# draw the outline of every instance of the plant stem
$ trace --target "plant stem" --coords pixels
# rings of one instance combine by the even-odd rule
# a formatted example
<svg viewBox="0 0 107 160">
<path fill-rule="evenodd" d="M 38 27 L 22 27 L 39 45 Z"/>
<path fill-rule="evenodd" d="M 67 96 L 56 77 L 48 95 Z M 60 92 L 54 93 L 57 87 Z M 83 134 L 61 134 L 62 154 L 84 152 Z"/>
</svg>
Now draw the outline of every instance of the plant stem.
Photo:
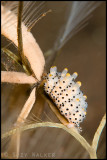
<svg viewBox="0 0 107 160">
<path fill-rule="evenodd" d="M 18 43 L 18 50 L 19 54 L 23 61 L 22 53 L 23 55 L 23 48 L 22 35 L 21 23 L 22 19 L 23 3 L 23 1 L 19 1 L 18 12 L 18 18 L 17 29 Z"/>
<path fill-rule="evenodd" d="M 5 48 L 0 49 L 6 54 L 18 64 L 21 66 L 22 66 L 22 64 L 21 59 L 12 52 L 9 50 Z"/>
<path fill-rule="evenodd" d="M 20 131 L 24 131 L 30 129 L 41 127 L 51 127 L 60 128 L 64 130 L 70 134 L 74 137 L 75 137 L 76 140 L 80 142 L 80 143 L 87 151 L 88 152 L 90 153 L 90 147 L 91 147 L 87 141 L 77 132 L 75 128 L 71 128 L 71 129 L 68 128 L 62 124 L 58 123 L 47 122 L 44 122 L 40 123 L 36 123 L 28 125 L 23 126 L 19 126 Z M 5 133 L 5 134 L 2 135 L 2 139 L 12 135 L 16 133 L 17 129 L 16 127 L 15 129 L 11 130 L 10 131 Z"/>
<path fill-rule="evenodd" d="M 105 114 L 102 119 L 98 127 L 96 132 L 95 133 L 92 143 L 92 147 L 97 151 L 98 144 L 99 140 L 100 137 L 104 127 L 106 123 L 106 114 Z"/>
<path fill-rule="evenodd" d="M 30 75 L 31 75 L 31 73 L 30 68 L 29 68 L 27 63 L 26 60 L 26 59 L 23 53 L 23 47 L 22 32 L 22 26 L 21 28 L 22 19 L 23 5 L 23 1 L 19 1 L 18 11 L 18 15 L 17 30 L 18 44 L 18 50 L 20 57 L 22 61 L 23 67 L 27 74 Z"/>
<path fill-rule="evenodd" d="M 90 159 L 97 159 L 96 150 L 91 147 L 91 152 L 89 153 L 90 155 Z"/>
</svg>

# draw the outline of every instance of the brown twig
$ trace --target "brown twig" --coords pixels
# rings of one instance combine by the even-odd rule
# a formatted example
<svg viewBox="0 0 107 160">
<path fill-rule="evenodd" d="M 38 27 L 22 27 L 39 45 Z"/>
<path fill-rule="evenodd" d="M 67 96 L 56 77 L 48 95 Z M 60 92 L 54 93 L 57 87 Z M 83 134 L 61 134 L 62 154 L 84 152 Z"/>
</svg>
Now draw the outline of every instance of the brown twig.
<svg viewBox="0 0 107 160">
<path fill-rule="evenodd" d="M 18 52 L 22 62 L 23 67 L 26 71 L 27 74 L 30 75 L 32 74 L 32 72 L 29 67 L 24 54 L 23 51 L 23 47 L 22 32 L 22 20 L 23 6 L 23 1 L 19 1 L 18 9 L 18 13 L 17 28 L 17 35 L 18 39 L 17 37 L 18 41 Z"/>
</svg>

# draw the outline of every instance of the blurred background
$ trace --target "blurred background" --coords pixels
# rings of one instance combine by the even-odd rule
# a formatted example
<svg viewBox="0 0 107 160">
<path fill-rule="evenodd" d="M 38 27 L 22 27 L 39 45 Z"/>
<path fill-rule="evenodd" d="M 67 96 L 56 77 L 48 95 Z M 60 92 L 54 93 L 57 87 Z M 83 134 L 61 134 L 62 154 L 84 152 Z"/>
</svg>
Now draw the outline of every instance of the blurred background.
<svg viewBox="0 0 107 160">
<path fill-rule="evenodd" d="M 49 8 L 53 11 L 47 15 L 37 22 L 35 26 L 31 30 L 31 31 L 44 54 L 46 59 L 46 65 L 45 67 L 48 72 L 53 62 L 57 67 L 60 73 L 64 68 L 68 68 L 70 74 L 76 72 L 79 74 L 76 81 L 81 81 L 82 83 L 81 89 L 88 98 L 87 100 L 88 104 L 87 115 L 85 120 L 81 125 L 83 131 L 82 131 L 81 135 L 91 144 L 94 134 L 106 110 L 105 104 L 105 90 L 106 84 L 105 73 L 106 57 L 105 36 L 106 32 L 105 27 L 106 20 L 105 19 L 106 4 L 104 1 L 93 11 L 86 27 L 81 30 L 71 37 L 60 49 L 60 54 L 57 53 L 57 48 L 55 51 L 55 46 L 59 46 L 58 41 L 63 30 L 62 30 L 65 24 L 69 18 L 69 7 L 72 3 L 69 1 L 56 2 L 52 1 L 50 2 L 48 1 L 44 3 L 44 9 L 46 12 Z M 33 158 L 31 159 L 42 158 L 48 158 L 75 159 L 88 159 L 89 156 L 86 150 L 71 136 L 67 133 L 61 129 L 51 128 L 37 128 L 36 130 L 34 129 L 23 132 L 21 136 L 20 158 L 26 159 L 24 153 L 27 153 L 27 158 Z M 31 86 L 30 85 L 12 84 L 5 84 L 1 83 L 1 110 L 2 132 L 3 133 L 12 128 L 21 110 L 29 95 Z M 27 120 L 32 120 L 32 113 L 42 121 L 48 121 L 59 122 L 59 121 L 51 110 L 48 105 L 41 96 L 37 92 L 37 99 L 35 104 Z M 100 138 L 97 153 L 99 159 L 103 159 L 106 158 L 106 132 L 104 128 Z M 6 70 L 12 70 L 23 71 L 21 67 L 17 66 L 6 56 L 2 53 L 1 61 L 8 69 Z M 9 145 L 10 139 L 11 138 L 7 138 L 2 141 L 2 152 L 6 151 Z M 47 54 L 49 50 L 54 51 L 54 49 L 57 56 L 56 55 L 55 62 L 52 58 L 50 61 L 51 53 L 48 57 Z M 2 47 L 6 47 L 9 42 L 2 36 Z M 15 47 L 9 44 L 8 49 L 13 50 L 17 55 L 17 51 Z M 52 156 L 44 157 L 44 154 L 50 154 Z M 33 156 L 32 153 L 38 154 L 38 157 Z M 2 70 L 5 70 L 2 65 Z M 74 24 L 76 20 L 75 18 Z M 71 34 L 73 34 L 73 30 Z M 42 155 L 43 157 L 39 156 Z"/>
</svg>

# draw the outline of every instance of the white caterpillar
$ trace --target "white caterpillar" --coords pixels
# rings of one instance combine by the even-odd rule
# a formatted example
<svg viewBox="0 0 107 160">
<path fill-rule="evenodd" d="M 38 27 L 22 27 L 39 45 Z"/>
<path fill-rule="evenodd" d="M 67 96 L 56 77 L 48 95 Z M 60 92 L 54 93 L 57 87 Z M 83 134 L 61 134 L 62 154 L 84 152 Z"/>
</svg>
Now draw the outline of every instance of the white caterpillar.
<svg viewBox="0 0 107 160">
<path fill-rule="evenodd" d="M 50 68 L 50 73 L 48 73 L 45 84 L 44 83 L 44 88 L 46 92 L 51 98 L 54 102 L 58 108 L 61 114 L 67 119 L 70 124 L 73 124 L 73 126 L 79 127 L 79 124 L 82 122 L 86 115 L 86 111 L 87 107 L 88 106 L 86 101 L 85 101 L 87 97 L 84 95 L 80 89 L 81 83 L 80 81 L 76 82 L 74 82 L 78 74 L 76 72 L 71 75 L 68 72 L 67 74 L 68 70 L 66 67 L 62 72 L 63 73 L 57 72 L 57 68 L 58 67 L 54 66 Z"/>
</svg>

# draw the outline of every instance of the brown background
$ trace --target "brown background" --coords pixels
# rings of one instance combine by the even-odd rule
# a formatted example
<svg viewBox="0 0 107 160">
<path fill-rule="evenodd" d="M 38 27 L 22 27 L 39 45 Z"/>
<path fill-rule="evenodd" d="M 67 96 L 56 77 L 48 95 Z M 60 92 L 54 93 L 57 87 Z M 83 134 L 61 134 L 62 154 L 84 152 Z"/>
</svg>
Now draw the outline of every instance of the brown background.
<svg viewBox="0 0 107 160">
<path fill-rule="evenodd" d="M 58 71 L 62 71 L 64 68 L 68 68 L 70 73 L 78 72 L 79 76 L 76 80 L 80 80 L 82 83 L 81 90 L 86 94 L 88 98 L 87 100 L 88 104 L 87 115 L 85 120 L 81 125 L 83 132 L 80 134 L 91 144 L 94 134 L 99 124 L 101 119 L 105 112 L 105 57 L 106 59 L 105 50 L 105 2 L 103 2 L 93 13 L 88 25 L 68 41 L 62 49 L 61 54 L 57 57 L 56 64 Z M 82 159 L 89 158 L 88 154 L 85 150 L 74 138 L 64 131 L 60 129 L 52 128 L 37 128 L 39 129 L 27 131 L 22 134 L 21 140 L 21 144 L 20 153 L 27 153 L 27 158 L 33 158 L 32 153 L 38 154 L 43 153 L 53 153 L 56 155 L 53 158 L 77 158 Z M 64 22 L 64 16 L 66 8 L 65 5 L 66 2 L 47 2 L 46 5 L 47 8 L 52 8 L 53 12 L 49 14 L 37 23 L 32 30 L 32 32 L 43 52 L 45 52 L 49 49 L 53 47 L 54 43 L 56 40 L 61 26 Z M 13 126 L 13 124 L 16 120 L 30 92 L 30 85 L 20 85 L 2 84 L 1 96 L 2 102 L 2 132 L 6 131 Z M 98 153 L 97 151 L 98 158 L 102 159 L 106 157 L 106 147 L 105 128 L 104 128 L 99 142 Z M 44 110 L 51 119 L 54 122 L 59 122 L 46 103 L 43 112 L 40 118 L 44 121 L 49 121 L 49 120 L 44 113 Z M 40 109 L 44 103 L 42 98 L 38 96 L 36 103 L 31 111 L 36 115 L 38 115 L 37 107 L 38 105 Z M 9 139 L 5 139 L 2 144 L 2 151 L 6 150 L 8 146 Z M 46 66 L 48 71 L 50 69 Z M 40 156 L 36 158 L 41 158 Z M 23 154 L 23 158 L 25 158 Z"/>
</svg>

